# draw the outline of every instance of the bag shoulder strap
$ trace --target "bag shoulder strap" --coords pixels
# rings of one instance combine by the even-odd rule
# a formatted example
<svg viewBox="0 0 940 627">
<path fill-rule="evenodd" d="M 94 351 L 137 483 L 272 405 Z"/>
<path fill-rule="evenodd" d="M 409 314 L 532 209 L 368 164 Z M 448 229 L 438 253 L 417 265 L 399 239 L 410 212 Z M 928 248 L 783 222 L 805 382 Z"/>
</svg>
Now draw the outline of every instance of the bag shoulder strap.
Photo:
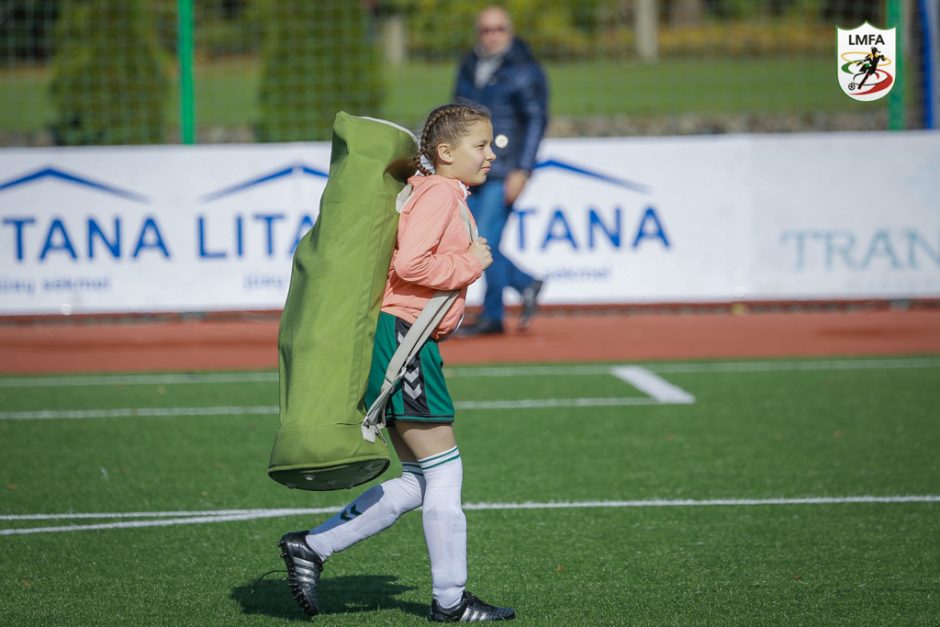
<svg viewBox="0 0 940 627">
<path fill-rule="evenodd" d="M 438 291 L 428 302 L 401 342 L 390 360 L 386 370 L 380 394 L 369 408 L 361 425 L 362 436 L 367 441 L 374 442 L 377 434 L 384 439 L 380 432 L 385 426 L 385 407 L 393 391 L 404 375 L 407 366 L 416 356 L 424 344 L 438 326 L 459 295 L 459 290 L 452 291 Z M 478 238 L 478 233 L 465 202 L 460 201 L 461 216 L 467 228 L 471 243 Z"/>
<path fill-rule="evenodd" d="M 467 228 L 470 241 L 473 242 L 477 240 L 479 236 L 477 227 L 471 216 L 469 209 L 465 201 L 460 201 L 459 205 L 461 216 Z"/>
</svg>

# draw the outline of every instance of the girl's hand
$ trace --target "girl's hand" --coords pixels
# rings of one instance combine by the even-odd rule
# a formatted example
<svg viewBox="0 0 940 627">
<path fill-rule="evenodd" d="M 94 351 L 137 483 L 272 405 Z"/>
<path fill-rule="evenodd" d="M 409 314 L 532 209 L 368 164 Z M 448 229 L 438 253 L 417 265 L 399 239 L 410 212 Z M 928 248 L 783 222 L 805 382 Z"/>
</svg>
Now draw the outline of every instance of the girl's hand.
<svg viewBox="0 0 940 627">
<path fill-rule="evenodd" d="M 493 260 L 490 246 L 485 238 L 481 237 L 471 243 L 468 249 L 479 260 L 483 267 L 485 269 L 490 266 Z"/>
<path fill-rule="evenodd" d="M 512 170 L 505 180 L 504 187 L 504 203 L 508 206 L 512 205 L 523 191 L 529 178 L 529 173 L 519 170 Z"/>
</svg>

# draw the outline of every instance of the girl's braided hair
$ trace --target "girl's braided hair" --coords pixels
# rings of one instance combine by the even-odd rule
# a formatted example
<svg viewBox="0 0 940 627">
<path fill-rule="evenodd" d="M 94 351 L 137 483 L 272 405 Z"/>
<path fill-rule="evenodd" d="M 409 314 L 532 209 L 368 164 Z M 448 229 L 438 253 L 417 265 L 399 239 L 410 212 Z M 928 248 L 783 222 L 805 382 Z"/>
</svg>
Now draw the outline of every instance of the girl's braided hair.
<svg viewBox="0 0 940 627">
<path fill-rule="evenodd" d="M 488 108 L 466 101 L 459 101 L 443 105 L 433 110 L 429 115 L 425 123 L 420 139 L 419 151 L 417 156 L 415 165 L 418 171 L 427 176 L 434 173 L 422 161 L 422 157 L 433 164 L 435 159 L 436 147 L 442 143 L 455 144 L 469 132 L 472 123 L 482 120 L 490 121 L 491 117 Z"/>
</svg>

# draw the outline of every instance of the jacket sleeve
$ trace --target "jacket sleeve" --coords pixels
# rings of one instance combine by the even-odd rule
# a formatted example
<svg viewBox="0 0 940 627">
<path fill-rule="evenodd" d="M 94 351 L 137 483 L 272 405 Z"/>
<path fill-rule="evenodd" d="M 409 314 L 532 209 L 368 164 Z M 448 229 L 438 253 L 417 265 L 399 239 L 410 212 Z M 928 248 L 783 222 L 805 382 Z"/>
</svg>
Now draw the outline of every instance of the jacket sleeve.
<svg viewBox="0 0 940 627">
<path fill-rule="evenodd" d="M 514 95 L 517 100 L 517 109 L 520 113 L 523 122 L 522 131 L 522 146 L 519 153 L 518 169 L 531 172 L 536 164 L 538 148 L 547 126 L 548 116 L 547 110 L 548 90 L 547 80 L 541 67 L 537 63 L 533 62 L 526 67 L 525 71 L 519 72 L 516 92 Z"/>
<path fill-rule="evenodd" d="M 484 271 L 478 258 L 467 250 L 469 243 L 458 249 L 445 250 L 442 244 L 448 224 L 455 218 L 460 220 L 458 207 L 452 193 L 448 190 L 431 189 L 421 195 L 412 207 L 407 217 L 399 226 L 398 247 L 393 264 L 394 271 L 403 280 L 436 290 L 453 290 L 465 287 L 480 277 Z"/>
<path fill-rule="evenodd" d="M 476 95 L 473 72 L 474 65 L 472 55 L 468 53 L 462 60 L 459 66 L 455 82 L 454 93 L 455 98 L 461 98 L 474 99 Z"/>
</svg>

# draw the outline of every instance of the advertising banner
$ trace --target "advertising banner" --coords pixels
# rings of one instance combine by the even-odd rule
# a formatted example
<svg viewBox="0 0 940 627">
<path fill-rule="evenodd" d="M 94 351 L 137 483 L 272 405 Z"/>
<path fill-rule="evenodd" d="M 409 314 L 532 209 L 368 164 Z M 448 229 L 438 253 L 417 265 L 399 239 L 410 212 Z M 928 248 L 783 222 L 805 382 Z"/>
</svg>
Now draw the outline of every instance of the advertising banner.
<svg viewBox="0 0 940 627">
<path fill-rule="evenodd" d="M 546 143 L 544 158 L 510 219 L 502 248 L 532 274 L 547 276 L 546 301 L 561 303 L 641 303 L 698 301 L 899 298 L 940 297 L 940 135 L 929 132 L 912 132 L 590 140 L 557 140 Z"/>
<path fill-rule="evenodd" d="M 286 296 L 294 244 L 313 225 L 328 172 L 329 146 L 325 144 L 243 146 L 50 149 L 7 150 L 0 152 L 0 297 L 4 314 L 35 313 L 155 312 L 281 308 Z"/>
<path fill-rule="evenodd" d="M 762 138 L 750 144 L 748 160 L 752 165 L 747 205 L 753 225 L 746 240 L 747 250 L 741 251 L 751 276 L 750 293 L 755 299 L 903 298 L 940 296 L 940 136 L 935 131 L 876 135 L 817 135 L 809 146 L 799 137 L 778 136 Z"/>
<path fill-rule="evenodd" d="M 501 248 L 529 273 L 546 278 L 544 302 L 559 304 L 714 302 L 746 300 L 940 297 L 940 136 L 929 132 L 910 132 L 621 139 L 550 139 L 543 144 L 539 164 L 509 220 Z M 319 200 L 328 175 L 329 143 L 7 150 L 0 151 L 0 315 L 280 309 L 285 300 L 294 246 L 316 220 Z M 481 301 L 481 283 L 471 288 L 470 303 Z"/>
</svg>

